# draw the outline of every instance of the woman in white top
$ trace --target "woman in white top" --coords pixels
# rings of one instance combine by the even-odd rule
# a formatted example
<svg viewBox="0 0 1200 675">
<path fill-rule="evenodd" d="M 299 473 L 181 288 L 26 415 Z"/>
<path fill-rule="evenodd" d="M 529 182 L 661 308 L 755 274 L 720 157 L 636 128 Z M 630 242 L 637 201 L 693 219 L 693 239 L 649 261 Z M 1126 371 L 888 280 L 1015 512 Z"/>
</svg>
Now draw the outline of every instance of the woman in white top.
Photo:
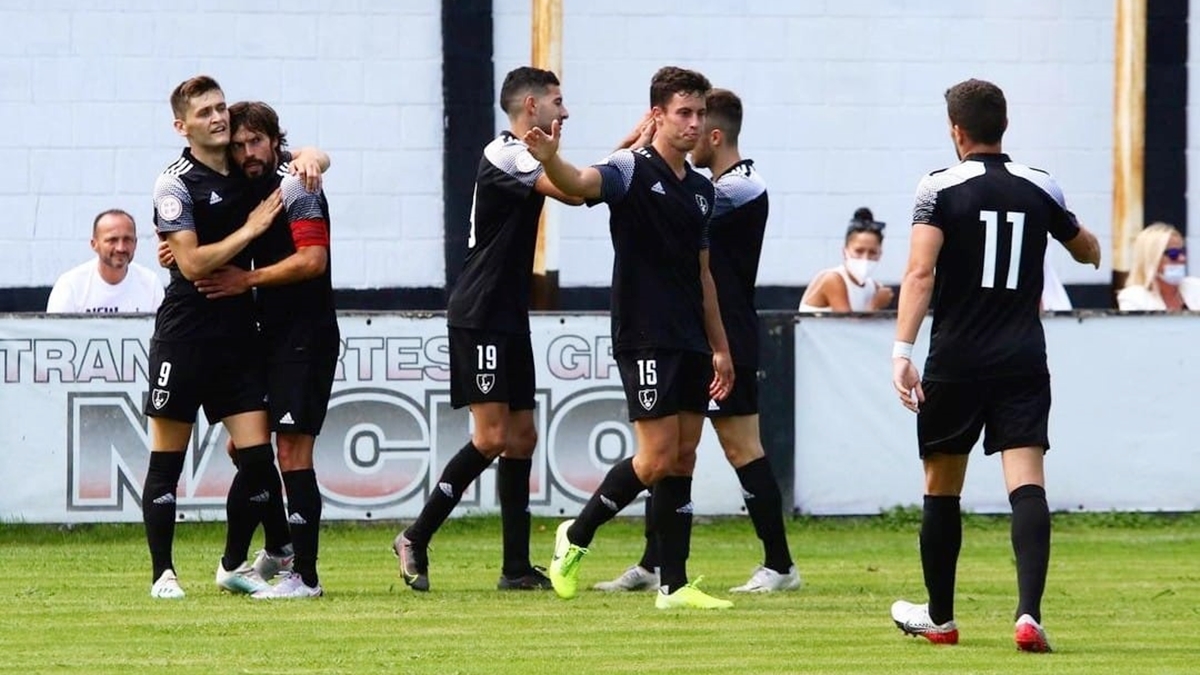
<svg viewBox="0 0 1200 675">
<path fill-rule="evenodd" d="M 1125 285 L 1117 294 L 1118 308 L 1123 311 L 1176 311 L 1200 309 L 1200 279 L 1187 276 L 1186 253 L 1183 237 L 1177 229 L 1166 223 L 1154 223 L 1141 231 L 1134 240 L 1132 264 Z"/>
<path fill-rule="evenodd" d="M 820 271 L 808 286 L 798 308 L 799 312 L 871 312 L 885 308 L 891 303 L 894 296 L 892 289 L 873 280 L 870 276 L 882 255 L 883 230 L 886 223 L 874 221 L 871 210 L 863 207 L 856 210 L 847 230 L 843 252 L 844 262 L 837 267 Z"/>
</svg>

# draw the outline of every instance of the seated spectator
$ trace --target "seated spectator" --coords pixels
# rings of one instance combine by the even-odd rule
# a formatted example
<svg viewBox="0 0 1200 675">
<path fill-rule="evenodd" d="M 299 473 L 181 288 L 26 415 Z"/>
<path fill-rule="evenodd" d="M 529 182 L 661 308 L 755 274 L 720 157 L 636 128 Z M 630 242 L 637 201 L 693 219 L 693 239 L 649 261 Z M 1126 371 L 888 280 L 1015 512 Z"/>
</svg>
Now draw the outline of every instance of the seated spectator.
<svg viewBox="0 0 1200 675">
<path fill-rule="evenodd" d="M 1154 223 L 1141 231 L 1134 240 L 1132 262 L 1125 285 L 1117 294 L 1118 308 L 1123 311 L 1176 311 L 1200 309 L 1200 278 L 1187 276 L 1186 253 L 1183 237 L 1175 227 L 1164 223 Z"/>
<path fill-rule="evenodd" d="M 871 312 L 886 308 L 893 301 L 894 293 L 892 289 L 873 280 L 870 275 L 877 265 L 882 253 L 884 223 L 875 221 L 869 208 L 861 207 L 855 211 L 846 233 L 843 253 L 844 259 L 840 266 L 819 272 L 808 286 L 797 311 L 804 312 Z"/>
<path fill-rule="evenodd" d="M 97 257 L 67 271 L 58 278 L 50 294 L 46 311 L 50 313 L 148 313 L 156 311 L 164 296 L 164 285 L 154 271 L 132 262 L 137 243 L 134 217 L 121 209 L 111 209 L 98 214 L 94 220 L 91 246 Z"/>
</svg>

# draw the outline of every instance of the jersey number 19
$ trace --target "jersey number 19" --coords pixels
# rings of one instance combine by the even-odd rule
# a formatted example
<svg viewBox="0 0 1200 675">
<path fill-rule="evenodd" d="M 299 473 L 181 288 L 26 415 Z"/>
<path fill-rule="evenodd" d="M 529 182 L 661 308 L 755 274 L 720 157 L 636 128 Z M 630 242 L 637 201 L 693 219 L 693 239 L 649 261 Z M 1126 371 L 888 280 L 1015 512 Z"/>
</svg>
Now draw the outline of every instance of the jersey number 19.
<svg viewBox="0 0 1200 675">
<path fill-rule="evenodd" d="M 1019 276 L 1020 255 L 1023 243 L 1025 216 L 1024 212 L 1002 212 L 983 210 L 980 214 L 980 220 L 985 228 L 984 256 L 981 284 L 985 288 L 995 288 L 999 281 L 996 277 L 999 253 L 997 243 L 999 236 L 999 223 L 1002 219 L 1011 224 L 1009 257 L 1004 288 L 1011 290 L 1016 290 Z"/>
</svg>

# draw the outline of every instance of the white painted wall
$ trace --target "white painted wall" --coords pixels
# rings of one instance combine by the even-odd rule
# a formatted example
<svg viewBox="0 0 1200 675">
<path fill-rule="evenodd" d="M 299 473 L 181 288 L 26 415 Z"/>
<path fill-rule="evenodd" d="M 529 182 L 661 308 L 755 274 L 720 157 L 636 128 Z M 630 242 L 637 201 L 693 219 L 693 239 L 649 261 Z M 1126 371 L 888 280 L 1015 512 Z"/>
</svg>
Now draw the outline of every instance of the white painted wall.
<svg viewBox="0 0 1200 675">
<path fill-rule="evenodd" d="M 299 0 L 4 0 L 0 5 L 5 37 L 0 43 L 0 207 L 8 220 L 0 231 L 0 286 L 49 286 L 61 271 L 93 255 L 87 244 L 93 214 L 110 207 L 126 208 L 139 219 L 139 261 L 152 265 L 151 190 L 155 177 L 183 147 L 173 131 L 167 97 L 177 83 L 200 72 L 217 77 L 230 101 L 253 98 L 274 104 L 294 146 L 314 144 L 330 152 L 334 165 L 326 180 L 333 218 L 334 283 L 340 287 L 439 286 L 443 283 L 441 37 L 438 0 L 339 0 L 335 2 Z"/>
<path fill-rule="evenodd" d="M 745 155 L 754 158 L 771 186 L 772 214 L 759 282 L 765 285 L 804 285 L 816 271 L 838 262 L 846 223 L 856 207 L 868 204 L 889 225 L 880 280 L 898 282 L 904 264 L 914 189 L 921 175 L 954 161 L 945 121 L 943 91 L 968 76 L 990 79 L 1004 88 L 1010 105 L 1005 149 L 1018 161 L 1049 170 L 1059 180 L 1073 209 L 1098 235 L 1106 252 L 1110 233 L 1114 3 L 1097 0 L 995 0 L 968 2 L 941 0 L 692 0 L 686 4 L 662 0 L 612 0 L 602 3 L 565 0 L 563 87 L 571 117 L 564 129 L 564 156 L 579 164 L 601 159 L 648 107 L 648 80 L 659 66 L 671 64 L 700 69 L 718 86 L 731 88 L 743 97 L 747 110 L 741 145 Z M 563 285 L 607 285 L 612 271 L 606 208 L 561 212 L 561 280 Z M 496 0 L 496 90 L 506 72 L 530 60 L 529 0 Z M 1107 265 L 1098 272 L 1072 263 L 1063 251 L 1056 251 L 1056 266 L 1066 283 L 1105 283 L 1112 277 Z"/>
<path fill-rule="evenodd" d="M 142 262 L 149 262 L 150 186 L 179 148 L 165 97 L 178 81 L 202 71 L 218 77 L 231 99 L 260 98 L 277 106 L 295 144 L 317 144 L 335 159 L 327 181 L 334 217 L 334 282 L 339 287 L 440 286 L 444 278 L 442 247 L 440 3 L 435 0 L 176 0 L 3 0 L 0 11 L 7 38 L 0 43 L 0 205 L 9 220 L 0 231 L 0 286 L 49 286 L 60 271 L 90 256 L 87 228 L 95 212 L 115 205 L 134 212 L 143 228 Z M 837 261 L 846 220 L 857 205 L 868 205 L 890 225 L 881 279 L 897 281 L 903 262 L 913 189 L 922 173 L 951 162 L 941 95 L 946 86 L 969 76 L 989 77 L 1006 89 L 1011 105 L 1007 148 L 1016 159 L 1054 172 L 1079 215 L 1107 241 L 1110 230 L 1113 3 L 1099 0 L 993 0 L 967 3 L 935 0 L 694 0 L 684 5 L 666 0 L 566 1 L 564 84 L 571 113 L 563 152 L 572 160 L 586 163 L 603 157 L 645 109 L 649 77 L 658 66 L 671 63 L 695 67 L 744 96 L 748 109 L 742 149 L 756 160 L 772 186 L 773 215 L 760 283 L 804 285 L 816 270 Z M 563 285 L 607 285 L 611 272 L 605 208 L 561 212 L 560 262 Z M 505 72 L 530 58 L 529 0 L 495 0 L 497 89 Z M 1069 264 L 1060 256 L 1061 276 L 1069 283 L 1103 283 L 1110 275 Z"/>
</svg>

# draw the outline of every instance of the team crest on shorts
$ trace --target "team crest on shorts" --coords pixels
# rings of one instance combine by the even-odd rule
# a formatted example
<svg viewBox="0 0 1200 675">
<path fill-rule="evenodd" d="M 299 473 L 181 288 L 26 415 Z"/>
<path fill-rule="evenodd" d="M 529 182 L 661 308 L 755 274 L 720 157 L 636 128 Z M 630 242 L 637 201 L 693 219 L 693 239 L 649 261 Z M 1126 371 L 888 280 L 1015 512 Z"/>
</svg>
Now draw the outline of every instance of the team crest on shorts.
<svg viewBox="0 0 1200 675">
<path fill-rule="evenodd" d="M 703 215 L 708 215 L 708 203 L 706 198 L 702 195 L 696 194 L 695 199 L 700 210 Z"/>
<path fill-rule="evenodd" d="M 160 410 L 165 406 L 169 398 L 170 392 L 162 389 L 153 389 L 151 393 L 151 403 L 155 409 Z"/>
<path fill-rule="evenodd" d="M 657 388 L 651 389 L 643 389 L 638 391 L 638 399 L 643 408 L 647 411 L 652 410 L 657 401 Z"/>
<path fill-rule="evenodd" d="M 478 389 L 484 394 L 488 394 L 493 388 L 495 381 L 495 375 L 490 373 L 486 373 L 482 374 L 476 374 L 476 380 Z"/>
</svg>

